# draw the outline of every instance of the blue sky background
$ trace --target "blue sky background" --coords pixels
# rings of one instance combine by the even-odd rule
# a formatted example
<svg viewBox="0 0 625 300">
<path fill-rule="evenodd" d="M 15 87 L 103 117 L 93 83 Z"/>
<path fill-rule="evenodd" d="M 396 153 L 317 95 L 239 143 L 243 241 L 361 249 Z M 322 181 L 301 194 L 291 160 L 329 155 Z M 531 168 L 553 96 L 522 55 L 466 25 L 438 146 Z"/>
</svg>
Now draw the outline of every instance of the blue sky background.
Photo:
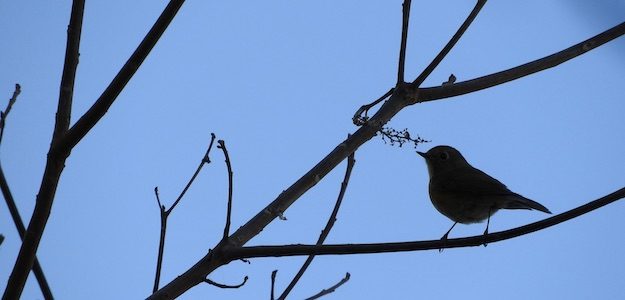
<svg viewBox="0 0 625 300">
<path fill-rule="evenodd" d="M 103 119 L 73 151 L 60 182 L 52 214 L 37 254 L 57 299 L 144 299 L 152 289 L 160 222 L 152 188 L 159 185 L 162 200 L 170 206 L 202 157 L 212 132 L 227 143 L 235 173 L 233 231 L 248 220 L 356 129 L 350 119 L 357 108 L 386 92 L 395 82 L 401 19 L 401 1 L 188 1 L 147 60 Z M 623 187 L 625 158 L 623 83 L 625 76 L 625 39 L 621 38 L 558 67 L 507 84 L 460 97 L 415 105 L 402 111 L 389 125 L 433 141 L 418 148 L 421 152 L 441 143 L 457 147 L 473 165 L 506 183 L 508 187 L 560 213 Z M 326 299 L 499 299 L 623 299 L 625 239 L 622 235 L 625 206 L 619 202 L 547 230 L 482 247 L 389 254 L 317 257 L 290 298 L 299 300 L 330 286 L 350 272 L 351 280 Z M 16 82 L 24 89 L 9 117 L 0 154 L 3 167 L 23 218 L 29 218 L 41 179 L 51 135 L 62 68 L 71 1 L 5 1 L 0 4 L 0 95 L 8 100 Z M 490 1 L 455 48 L 423 86 L 439 85 L 452 73 L 462 81 L 519 65 L 576 44 L 625 20 L 625 1 Z M 452 223 L 432 207 L 427 194 L 427 172 L 424 161 L 409 147 L 390 147 L 377 138 L 360 148 L 348 191 L 328 243 L 384 242 L 439 239 Z M 73 111 L 74 121 L 95 101 L 157 18 L 167 1 L 87 1 Z M 211 165 L 206 167 L 170 219 L 162 279 L 164 285 L 197 261 L 220 239 L 225 219 L 227 180 L 222 153 L 213 148 Z M 275 221 L 248 245 L 315 243 L 335 201 L 344 172 L 343 163 L 285 212 L 289 221 Z M 413 79 L 439 51 L 473 7 L 473 1 L 413 1 L 406 78 Z M 203 284 L 192 289 L 181 299 L 268 299 L 271 271 L 278 268 L 277 291 L 282 291 L 305 258 L 253 259 L 251 265 L 235 261 L 210 275 L 213 280 L 234 285 L 247 274 L 251 280 L 240 290 L 223 290 Z M 7 237 L 0 247 L 0 286 L 3 290 L 19 249 L 19 239 L 5 204 L 0 205 L 0 233 Z M 536 211 L 500 211 L 491 221 L 491 232 L 508 229 L 547 217 Z M 451 237 L 482 234 L 483 226 L 457 225 Z M 22 299 L 42 298 L 32 275 Z"/>
</svg>

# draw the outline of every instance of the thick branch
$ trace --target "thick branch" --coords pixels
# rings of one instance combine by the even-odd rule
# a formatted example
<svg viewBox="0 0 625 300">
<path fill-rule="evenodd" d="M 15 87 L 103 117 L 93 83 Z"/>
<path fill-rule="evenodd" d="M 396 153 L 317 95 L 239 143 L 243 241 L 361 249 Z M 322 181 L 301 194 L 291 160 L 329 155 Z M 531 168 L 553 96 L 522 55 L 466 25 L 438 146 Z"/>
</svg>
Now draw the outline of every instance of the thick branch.
<svg viewBox="0 0 625 300">
<path fill-rule="evenodd" d="M 314 245 L 261 246 L 236 248 L 228 250 L 229 260 L 257 257 L 275 257 L 309 255 L 336 255 L 399 252 L 475 246 L 506 240 L 550 227 L 577 217 L 616 201 L 625 197 L 625 187 L 610 194 L 581 206 L 543 220 L 508 230 L 476 236 L 443 240 L 436 240 L 390 243 L 358 244 Z"/>
<path fill-rule="evenodd" d="M 537 60 L 507 70 L 466 81 L 438 87 L 421 88 L 419 94 L 419 102 L 424 102 L 462 95 L 484 89 L 501 84 L 544 70 L 549 69 L 594 49 L 625 34 L 625 22 L 620 24 L 593 37 L 561 51 Z"/>
<path fill-rule="evenodd" d="M 84 7 L 84 0 L 74 0 L 67 32 L 68 36 L 65 57 L 65 63 L 61 82 L 59 100 L 57 109 L 55 126 L 40 189 L 37 195 L 36 204 L 25 235 L 14 267 L 7 283 L 7 287 L 3 295 L 3 299 L 18 299 L 22 292 L 29 273 L 33 266 L 39 244 L 49 217 L 56 190 L 66 159 L 69 155 L 69 151 L 59 151 L 56 147 L 59 141 L 66 133 L 69 126 L 73 92 L 76 70 L 78 62 L 80 39 Z"/>
</svg>

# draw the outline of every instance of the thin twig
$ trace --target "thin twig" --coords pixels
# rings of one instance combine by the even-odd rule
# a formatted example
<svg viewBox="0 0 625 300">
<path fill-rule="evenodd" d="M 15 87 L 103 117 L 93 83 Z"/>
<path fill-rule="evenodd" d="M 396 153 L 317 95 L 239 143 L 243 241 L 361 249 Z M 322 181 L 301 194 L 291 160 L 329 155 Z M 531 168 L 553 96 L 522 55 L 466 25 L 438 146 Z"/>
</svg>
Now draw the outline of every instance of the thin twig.
<svg viewBox="0 0 625 300">
<path fill-rule="evenodd" d="M 325 289 L 320 292 L 319 293 L 308 298 L 305 299 L 307 300 L 312 300 L 317 299 L 328 294 L 332 293 L 338 288 L 349 280 L 351 276 L 349 272 L 347 272 L 344 278 L 339 281 L 338 283 L 327 289 Z"/>
<path fill-rule="evenodd" d="M 322 245 L 327 237 L 335 222 L 343 198 L 347 188 L 353 167 L 355 163 L 354 157 L 355 153 L 353 153 L 348 157 L 346 171 L 340 190 L 339 194 L 332 212 L 327 222 L 325 227 L 322 231 L 315 245 Z M 314 255 L 309 255 L 307 259 L 301 267 L 298 272 L 278 299 L 280 300 L 284 300 L 295 286 L 314 259 Z"/>
<path fill-rule="evenodd" d="M 274 294 L 275 296 L 275 281 L 276 275 L 278 271 L 279 270 L 273 270 L 271 274 L 271 287 L 270 296 L 270 300 L 274 300 L 275 299 Z"/>
<path fill-rule="evenodd" d="M 211 133 L 211 140 L 208 148 L 206 152 L 201 161 L 196 169 L 196 170 L 182 191 L 169 209 L 166 212 L 168 216 L 178 204 L 192 184 L 198 175 L 204 165 L 210 163 L 209 154 L 212 148 L 214 141 L 216 137 L 214 133 Z"/>
<path fill-rule="evenodd" d="M 337 255 L 383 253 L 429 250 L 437 250 L 443 248 L 453 248 L 475 246 L 480 246 L 486 243 L 492 243 L 505 240 L 524 235 L 550 227 L 572 219 L 602 207 L 625 197 L 625 187 L 615 192 L 583 205 L 546 219 L 508 230 L 470 237 L 441 240 L 433 240 L 406 242 L 359 244 L 309 245 L 265 246 L 244 247 L 233 249 L 228 253 L 230 260 L 245 258 L 274 257 L 312 255 Z"/>
<path fill-rule="evenodd" d="M 12 108 L 12 107 L 16 101 L 18 96 L 21 92 L 21 87 L 19 84 L 15 84 L 15 89 L 12 96 L 9 100 L 7 106 L 7 107 L 4 111 L 0 112 L 0 144 L 1 144 L 3 136 L 3 134 L 5 126 L 6 119 L 10 112 Z"/>
<path fill-rule="evenodd" d="M 397 84 L 405 83 L 404 82 L 406 48 L 408 32 L 409 24 L 409 20 L 411 5 L 411 0 L 404 0 L 402 7 L 402 24 L 401 39 L 398 69 Z"/>
<path fill-rule="evenodd" d="M 164 252 L 164 243 L 165 243 L 168 214 L 166 210 L 165 211 L 165 206 L 161 204 L 160 198 L 159 196 L 158 187 L 154 187 L 154 191 L 158 206 L 159 206 L 160 224 L 159 246 L 158 251 L 156 268 L 153 288 L 152 292 L 157 291 L 160 283 L 161 272 L 162 268 L 162 264 Z"/>
<path fill-rule="evenodd" d="M 395 88 L 392 88 L 383 95 L 374 101 L 366 105 L 361 106 L 356 112 L 353 117 L 352 120 L 355 125 L 360 126 L 364 125 L 369 119 L 368 115 L 368 111 L 373 107 L 382 101 L 386 99 L 394 92 Z"/>
<path fill-rule="evenodd" d="M 186 185 L 171 207 L 168 209 L 162 204 L 158 190 L 158 187 L 153 188 L 159 209 L 160 221 L 160 229 L 159 244 L 156 268 L 153 288 L 152 293 L 157 291 L 160 283 L 160 279 L 163 257 L 168 217 L 180 201 L 192 184 L 205 164 L 209 164 L 210 162 L 209 154 L 216 138 L 215 134 L 211 132 L 211 140 L 207 149 L 199 164 L 191 178 Z"/>
<path fill-rule="evenodd" d="M 233 191 L 233 174 L 228 152 L 223 140 L 219 140 L 217 148 L 223 149 L 222 150 L 225 158 L 225 162 L 227 167 L 228 177 L 228 195 L 227 210 L 226 219 L 223 236 L 224 240 L 228 238 L 231 224 L 232 199 Z"/>
<path fill-rule="evenodd" d="M 451 39 L 433 60 L 412 83 L 415 87 L 419 87 L 438 65 L 455 45 L 465 32 L 471 24 L 487 1 L 488 0 L 478 0 L 475 6 L 472 11 Z"/>
<path fill-rule="evenodd" d="M 242 283 L 241 283 L 237 285 L 229 285 L 218 283 L 208 278 L 206 278 L 205 277 L 204 282 L 217 287 L 225 289 L 234 289 L 239 288 L 246 284 L 247 280 L 248 280 L 248 276 L 245 276 Z"/>
</svg>

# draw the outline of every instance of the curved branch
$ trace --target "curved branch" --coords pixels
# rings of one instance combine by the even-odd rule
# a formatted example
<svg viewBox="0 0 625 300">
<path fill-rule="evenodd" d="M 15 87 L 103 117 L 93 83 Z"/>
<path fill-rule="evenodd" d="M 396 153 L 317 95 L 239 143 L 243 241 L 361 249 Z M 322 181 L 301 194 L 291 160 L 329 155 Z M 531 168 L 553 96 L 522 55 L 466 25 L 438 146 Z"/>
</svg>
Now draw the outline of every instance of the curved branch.
<svg viewBox="0 0 625 300">
<path fill-rule="evenodd" d="M 484 89 L 501 84 L 544 70 L 549 69 L 594 49 L 625 34 L 625 22 L 620 24 L 593 37 L 554 54 L 542 58 L 510 69 L 462 82 L 438 87 L 419 88 L 419 102 L 425 102 L 462 95 Z"/>
<path fill-rule="evenodd" d="M 476 236 L 443 240 L 434 240 L 407 242 L 385 243 L 361 244 L 309 245 L 263 246 L 233 248 L 228 250 L 229 260 L 262 257 L 275 257 L 309 255 L 332 255 L 363 254 L 412 251 L 474 246 L 501 241 L 527 234 L 547 228 L 572 219 L 616 201 L 625 197 L 625 187 L 603 197 L 573 209 L 546 219 L 508 230 Z"/>
</svg>

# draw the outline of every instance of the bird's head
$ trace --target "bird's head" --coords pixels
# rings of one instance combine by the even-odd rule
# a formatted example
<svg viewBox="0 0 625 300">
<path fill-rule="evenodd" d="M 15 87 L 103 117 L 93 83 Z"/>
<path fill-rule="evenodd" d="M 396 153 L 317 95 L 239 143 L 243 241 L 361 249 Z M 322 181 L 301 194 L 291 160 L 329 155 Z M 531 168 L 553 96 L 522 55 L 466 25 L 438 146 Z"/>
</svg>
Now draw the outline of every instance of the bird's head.
<svg viewBox="0 0 625 300">
<path fill-rule="evenodd" d="M 426 162 L 428 167 L 428 171 L 431 177 L 437 174 L 444 173 L 451 170 L 456 169 L 460 167 L 465 167 L 470 165 L 468 163 L 458 150 L 450 146 L 440 145 L 442 146 L 437 146 L 424 153 L 417 151 L 418 154 L 424 158 Z"/>
</svg>

